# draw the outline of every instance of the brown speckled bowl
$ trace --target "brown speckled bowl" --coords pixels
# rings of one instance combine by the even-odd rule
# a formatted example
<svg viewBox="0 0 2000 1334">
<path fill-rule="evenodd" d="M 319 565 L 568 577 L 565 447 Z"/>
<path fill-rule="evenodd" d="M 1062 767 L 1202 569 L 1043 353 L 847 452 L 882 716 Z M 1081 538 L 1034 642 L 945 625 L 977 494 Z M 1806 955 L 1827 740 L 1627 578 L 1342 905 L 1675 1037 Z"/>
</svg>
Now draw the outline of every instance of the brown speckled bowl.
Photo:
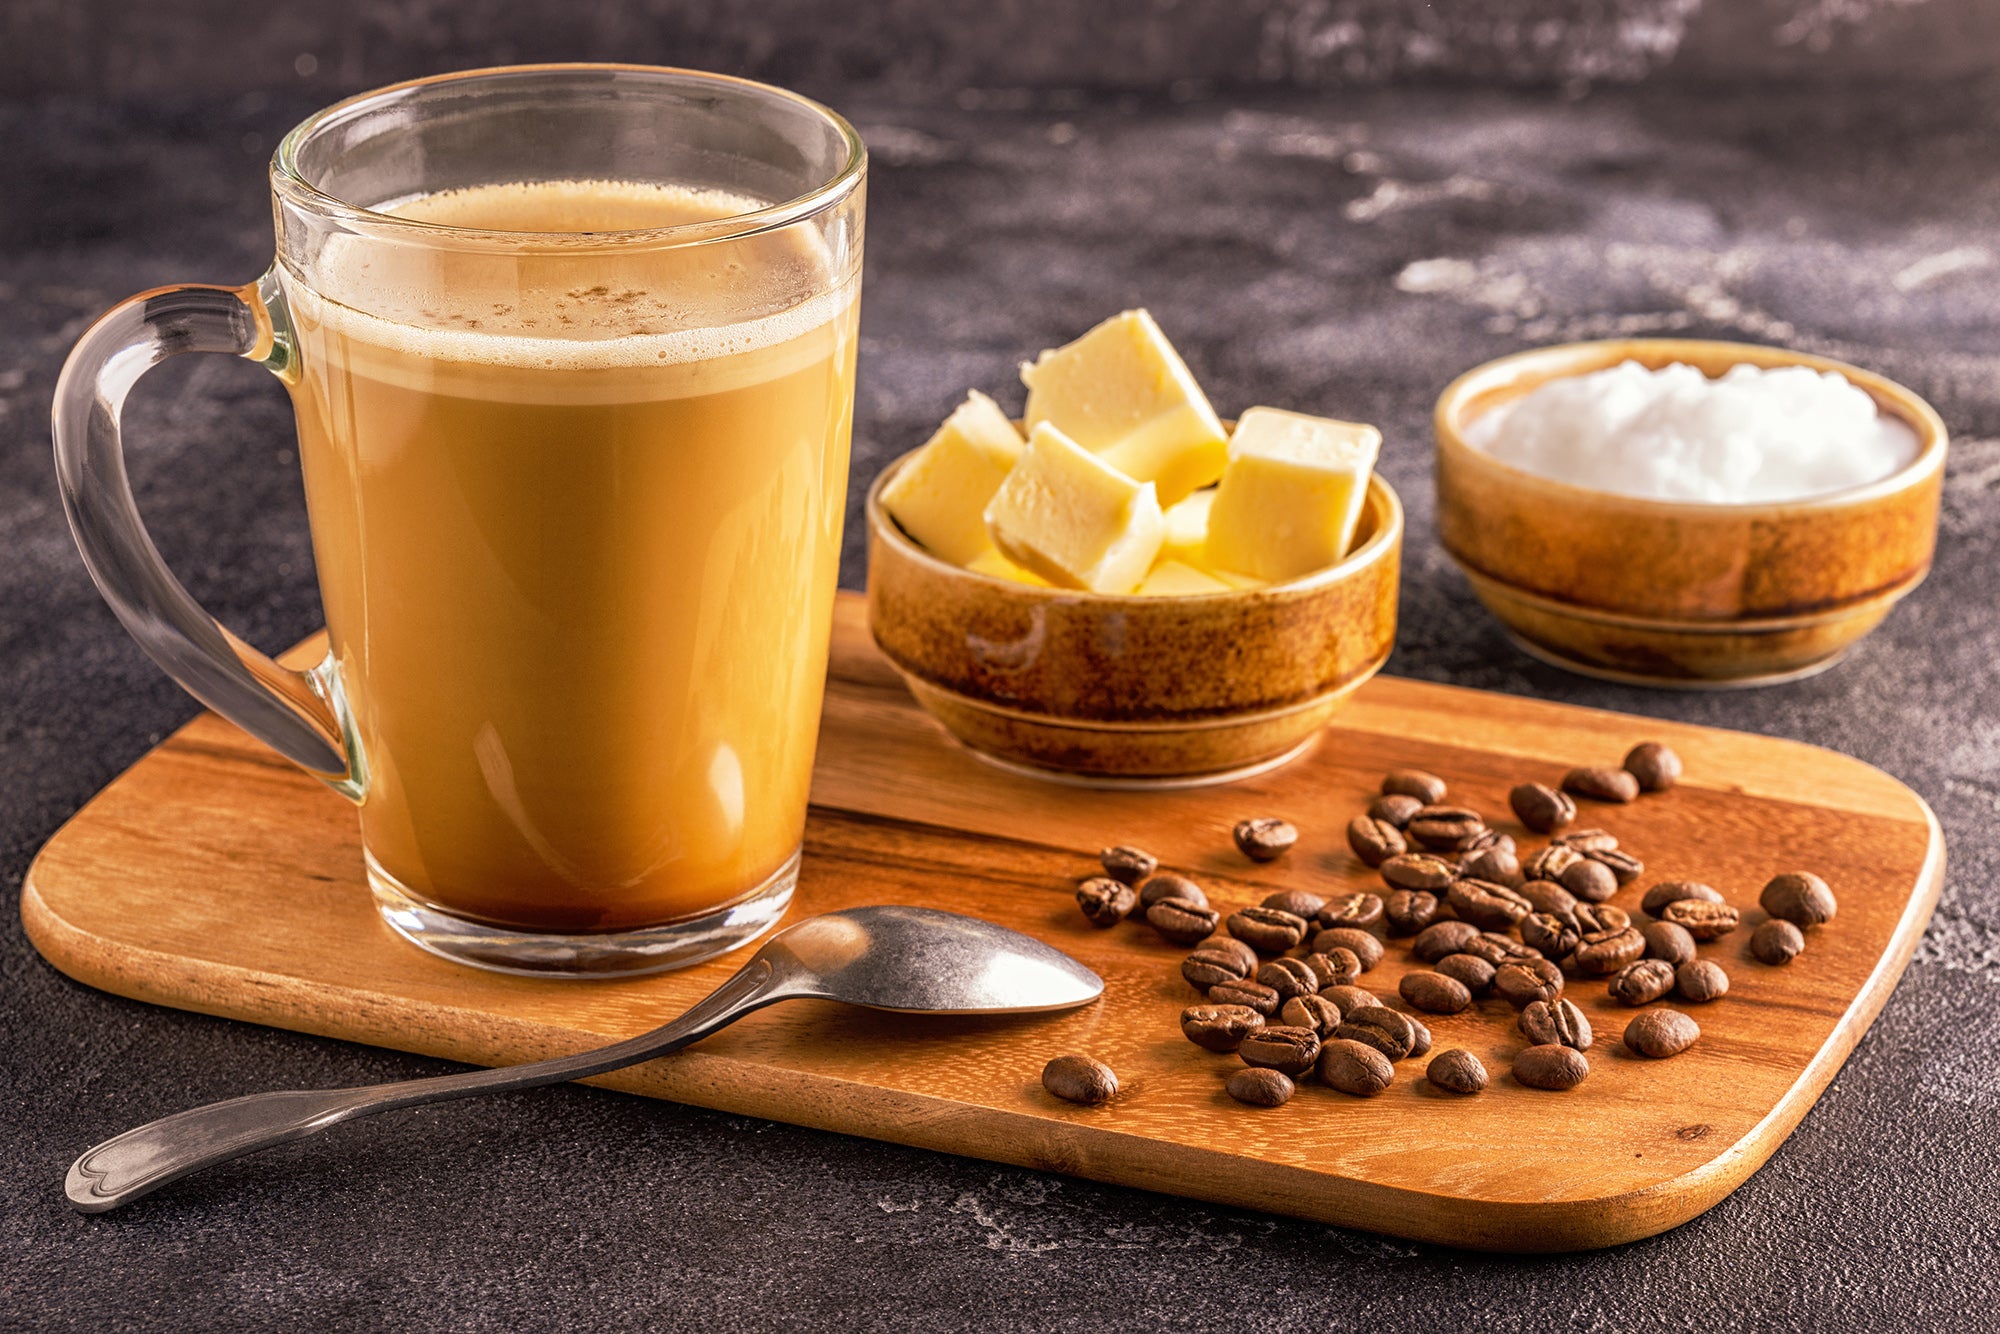
<svg viewBox="0 0 2000 1334">
<path fill-rule="evenodd" d="M 1629 682 L 1684 687 L 1744 686 L 1794 679 L 1829 667 L 1927 575 L 1933 551 L 1948 436 L 1936 412 L 1911 390 L 1853 366 L 1783 349 L 1715 341 L 1648 339 L 1565 344 L 1503 358 L 1469 371 L 1445 390 L 1436 407 L 1438 521 L 1441 540 L 1480 598 L 1528 652 L 1572 670 Z M 1916 432 L 1920 451 L 1906 468 L 1877 483 L 1800 501 L 1732 505 L 1646 500 L 1591 490 L 1529 474 L 1466 443 L 1462 430 L 1478 416 L 1550 379 L 1603 369 L 1629 359 L 1652 368 L 1683 361 L 1714 377 L 1736 363 L 1838 370 Z"/>
<path fill-rule="evenodd" d="M 1267 768 L 1303 751 L 1346 697 L 1380 668 L 1393 646 L 1403 519 L 1397 495 L 1377 476 L 1370 483 L 1357 549 L 1343 563 L 1296 581 L 1259 589 L 1180 598 L 1113 596 L 1026 585 L 969 571 L 929 555 L 901 531 L 880 504 L 881 491 L 908 455 L 886 468 L 867 496 L 870 554 L 867 594 L 872 633 L 920 703 L 958 740 L 982 756 L 1038 775 L 1099 785 L 1164 786 L 1220 781 Z"/>
</svg>

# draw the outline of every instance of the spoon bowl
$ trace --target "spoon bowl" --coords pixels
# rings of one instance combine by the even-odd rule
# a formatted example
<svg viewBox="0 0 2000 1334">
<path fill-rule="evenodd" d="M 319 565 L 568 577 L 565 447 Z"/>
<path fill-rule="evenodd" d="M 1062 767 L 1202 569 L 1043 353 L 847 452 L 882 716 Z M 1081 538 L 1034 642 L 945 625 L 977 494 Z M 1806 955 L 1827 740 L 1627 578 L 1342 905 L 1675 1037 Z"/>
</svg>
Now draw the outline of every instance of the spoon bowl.
<svg viewBox="0 0 2000 1334">
<path fill-rule="evenodd" d="M 1027 1014 L 1065 1009 L 1091 1002 L 1102 993 L 1103 983 L 1095 973 L 1068 956 L 1022 933 L 968 916 L 911 906 L 879 906 L 832 912 L 803 921 L 774 936 L 759 954 L 770 962 L 816 981 L 816 990 L 795 992 L 888 1011 L 958 1014 Z"/>
</svg>

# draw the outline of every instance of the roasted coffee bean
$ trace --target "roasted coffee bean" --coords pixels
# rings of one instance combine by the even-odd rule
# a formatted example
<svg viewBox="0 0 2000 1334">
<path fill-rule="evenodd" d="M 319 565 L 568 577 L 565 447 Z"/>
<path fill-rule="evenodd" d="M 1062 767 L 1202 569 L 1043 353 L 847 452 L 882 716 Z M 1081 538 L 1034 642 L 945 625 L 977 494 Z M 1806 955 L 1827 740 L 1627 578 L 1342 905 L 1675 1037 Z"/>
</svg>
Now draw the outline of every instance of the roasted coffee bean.
<svg viewBox="0 0 2000 1334">
<path fill-rule="evenodd" d="M 1599 827 L 1565 832 L 1552 838 L 1551 842 L 1563 845 L 1585 854 L 1604 851 L 1616 851 L 1620 843 L 1615 835 Z"/>
<path fill-rule="evenodd" d="M 1589 977 L 1607 977 L 1642 957 L 1645 949 L 1644 937 L 1629 925 L 1622 928 L 1592 931 L 1583 935 L 1573 956 L 1578 971 Z"/>
<path fill-rule="evenodd" d="M 1319 989 L 1319 980 L 1313 968 L 1301 959 L 1287 957 L 1273 960 L 1262 965 L 1257 971 L 1256 980 L 1276 992 L 1281 1001 L 1297 996 L 1315 994 Z"/>
<path fill-rule="evenodd" d="M 1212 1004 L 1223 1006 L 1239 1006 L 1251 1009 L 1267 1019 L 1277 1013 L 1281 1003 L 1280 995 L 1272 988 L 1259 982 L 1247 979 L 1218 983 L 1208 990 L 1208 999 Z"/>
<path fill-rule="evenodd" d="M 1435 851 L 1458 851 L 1486 832 L 1485 822 L 1478 812 L 1465 807 L 1427 806 L 1414 815 L 1405 831 L 1408 836 L 1423 847 Z"/>
<path fill-rule="evenodd" d="M 1611 872 L 1618 887 L 1623 887 L 1635 881 L 1644 871 L 1644 863 L 1634 856 L 1619 849 L 1587 849 L 1584 854 L 1589 860 L 1604 867 Z"/>
<path fill-rule="evenodd" d="M 1382 920 L 1386 908 L 1383 899 L 1376 894 L 1363 892 L 1337 895 L 1324 901 L 1314 918 L 1318 926 L 1325 928 L 1367 928 Z"/>
<path fill-rule="evenodd" d="M 1432 1058 L 1426 1069 L 1426 1077 L 1434 1087 L 1446 1092 L 1463 1095 L 1479 1094 L 1487 1087 L 1489 1079 L 1486 1069 L 1476 1056 L 1466 1050 L 1454 1048 L 1440 1053 Z"/>
<path fill-rule="evenodd" d="M 1543 1044 L 1526 1048 L 1514 1058 L 1513 1071 L 1516 1080 L 1527 1087 L 1550 1091 L 1567 1091 L 1580 1085 L 1589 1075 L 1589 1063 L 1582 1053 L 1571 1047 L 1554 1044 Z"/>
<path fill-rule="evenodd" d="M 1525 827 L 1538 833 L 1549 834 L 1566 826 L 1575 819 L 1577 812 L 1574 800 L 1565 793 L 1539 783 L 1521 783 L 1509 792 L 1509 804 L 1516 816 Z"/>
<path fill-rule="evenodd" d="M 1317 1060 L 1322 1045 L 1319 1035 L 1309 1028 L 1279 1025 L 1266 1027 L 1246 1037 L 1237 1050 L 1238 1057 L 1248 1066 L 1277 1070 L 1289 1076 L 1299 1075 L 1312 1068 Z"/>
<path fill-rule="evenodd" d="M 1561 787 L 1571 795 L 1602 802 L 1622 804 L 1636 800 L 1640 790 L 1638 780 L 1624 769 L 1605 766 L 1586 766 L 1573 769 L 1564 776 Z"/>
<path fill-rule="evenodd" d="M 1430 806 L 1443 801 L 1448 787 L 1442 778 L 1424 771 L 1412 770 L 1394 771 L 1385 776 L 1379 789 L 1383 795 L 1406 795 L 1415 797 Z"/>
<path fill-rule="evenodd" d="M 1685 928 L 1671 922 L 1657 921 L 1646 926 L 1641 933 L 1646 945 L 1646 957 L 1663 961 L 1677 966 L 1696 958 L 1696 942 Z"/>
<path fill-rule="evenodd" d="M 1514 839 L 1510 835 L 1488 828 L 1458 851 L 1462 868 L 1467 859 L 1486 851 L 1499 851 L 1517 856 L 1518 849 Z"/>
<path fill-rule="evenodd" d="M 1396 889 L 1419 890 L 1434 892 L 1445 890 L 1458 876 L 1457 868 L 1445 859 L 1429 853 L 1408 853 L 1388 859 L 1380 865 L 1379 872 L 1386 883 Z"/>
<path fill-rule="evenodd" d="M 1237 848 L 1246 858 L 1259 863 L 1271 862 L 1282 856 L 1296 844 L 1300 833 L 1295 826 L 1286 820 L 1270 817 L 1241 820 L 1233 827 L 1232 834 Z"/>
<path fill-rule="evenodd" d="M 1382 1005 L 1381 999 L 1373 993 L 1357 986 L 1337 985 L 1321 989 L 1320 995 L 1338 1006 L 1343 1016 L 1359 1009 Z"/>
<path fill-rule="evenodd" d="M 1581 933 L 1588 934 L 1593 932 L 1622 930 L 1631 925 L 1629 914 L 1622 909 L 1610 904 L 1579 903 L 1571 914 Z"/>
<path fill-rule="evenodd" d="M 1365 815 L 1356 817 L 1348 826 L 1347 837 L 1350 848 L 1364 865 L 1375 868 L 1392 858 L 1400 856 L 1408 851 L 1408 843 L 1400 830 L 1386 822 Z"/>
<path fill-rule="evenodd" d="M 1324 907 L 1325 901 L 1321 896 L 1302 890 L 1285 890 L 1271 894 L 1261 901 L 1260 907 L 1288 912 L 1310 923 Z"/>
<path fill-rule="evenodd" d="M 1358 981 L 1363 971 L 1359 958 L 1353 951 L 1343 946 L 1335 945 L 1329 949 L 1316 951 L 1306 956 L 1303 962 L 1313 973 L 1320 986 L 1353 985 Z"/>
<path fill-rule="evenodd" d="M 1159 873 L 1150 877 L 1139 886 L 1140 910 L 1142 914 L 1156 903 L 1169 899 L 1178 899 L 1205 908 L 1209 906 L 1209 900 L 1200 886 L 1191 879 L 1171 873 Z"/>
<path fill-rule="evenodd" d="M 1261 954 L 1270 955 L 1280 954 L 1297 946 L 1304 938 L 1307 928 L 1306 920 L 1292 913 L 1273 908 L 1253 907 L 1230 914 L 1226 922 L 1227 932 Z"/>
<path fill-rule="evenodd" d="M 1284 1025 L 1309 1028 L 1324 1038 L 1329 1037 L 1344 1019 L 1341 1009 L 1332 999 L 1322 994 L 1295 996 L 1282 1004 L 1279 1017 Z"/>
<path fill-rule="evenodd" d="M 1104 848 L 1100 854 L 1100 862 L 1109 877 L 1136 888 L 1155 873 L 1159 863 L 1153 855 L 1135 847 L 1120 845 Z"/>
<path fill-rule="evenodd" d="M 1245 977 L 1254 972 L 1259 960 L 1257 954 L 1242 942 L 1227 936 L 1214 936 L 1201 943 L 1198 951 L 1220 952 L 1238 961 Z"/>
<path fill-rule="evenodd" d="M 1762 962 L 1772 965 L 1787 965 L 1805 949 L 1804 934 L 1793 923 L 1779 919 L 1772 919 L 1759 925 L 1752 935 L 1750 945 L 1753 955 Z"/>
<path fill-rule="evenodd" d="M 1413 1038 L 1409 1058 L 1421 1058 L 1430 1052 L 1433 1042 L 1433 1035 L 1426 1025 L 1414 1016 L 1404 1016 L 1412 1029 Z"/>
<path fill-rule="evenodd" d="M 1490 990 L 1496 971 L 1494 964 L 1478 956 L 1464 953 L 1455 953 L 1443 957 L 1434 964 L 1435 971 L 1458 981 L 1475 997 L 1483 995 Z"/>
<path fill-rule="evenodd" d="M 1651 1058 L 1661 1059 L 1677 1055 L 1693 1044 L 1700 1036 L 1699 1025 L 1686 1014 L 1669 1009 L 1657 1009 L 1640 1014 L 1626 1028 L 1623 1039 L 1626 1047 L 1637 1054 Z"/>
<path fill-rule="evenodd" d="M 1573 866 L 1586 862 L 1583 854 L 1565 845 L 1553 843 L 1532 854 L 1523 865 L 1524 875 L 1530 880 L 1542 880 L 1561 883 L 1564 872 Z"/>
<path fill-rule="evenodd" d="M 1157 901 L 1146 910 L 1145 918 L 1163 937 L 1175 943 L 1192 946 L 1212 935 L 1218 923 L 1219 914 L 1204 905 L 1188 900 L 1168 898 Z"/>
<path fill-rule="evenodd" d="M 1616 893 L 1618 882 L 1614 873 L 1598 861 L 1586 857 L 1564 869 L 1560 876 L 1560 883 L 1581 901 L 1589 903 L 1602 903 Z"/>
<path fill-rule="evenodd" d="M 1422 809 L 1425 804 L 1420 798 L 1404 794 L 1389 794 L 1377 798 L 1370 806 L 1367 813 L 1369 817 L 1391 825 L 1398 830 L 1404 829 L 1416 812 Z"/>
<path fill-rule="evenodd" d="M 1107 1102 L 1117 1093 L 1118 1080 L 1111 1068 L 1094 1059 L 1079 1055 L 1063 1055 L 1049 1061 L 1042 1072 L 1041 1081 L 1045 1090 L 1057 1098 L 1074 1103 L 1089 1105 Z"/>
<path fill-rule="evenodd" d="M 1466 855 L 1461 859 L 1459 869 L 1462 877 L 1503 885 L 1517 891 L 1525 881 L 1518 858 L 1511 848 L 1492 846 Z"/>
<path fill-rule="evenodd" d="M 1372 1047 L 1393 1061 L 1402 1059 L 1410 1053 L 1415 1041 L 1415 1032 L 1411 1021 L 1402 1013 L 1378 1005 L 1349 1011 L 1343 1007 L 1344 1021 L 1334 1033 L 1337 1039 L 1358 1041 Z"/>
<path fill-rule="evenodd" d="M 1442 905 L 1435 893 L 1417 890 L 1400 890 L 1391 894 L 1385 901 L 1384 919 L 1389 930 L 1392 934 L 1405 935 L 1421 932 L 1435 921 Z"/>
<path fill-rule="evenodd" d="M 1641 959 L 1627 965 L 1609 979 L 1608 992 L 1611 998 L 1627 1005 L 1645 1005 L 1665 995 L 1675 987 L 1675 967 L 1659 959 Z"/>
<path fill-rule="evenodd" d="M 1525 917 L 1519 924 L 1523 942 L 1542 953 L 1547 958 L 1560 961 L 1574 951 L 1580 939 L 1580 932 L 1571 918 L 1558 914 L 1538 912 Z"/>
<path fill-rule="evenodd" d="M 1357 1096 L 1374 1096 L 1390 1086 L 1394 1078 L 1394 1069 L 1390 1059 L 1374 1047 L 1359 1041 L 1337 1038 L 1324 1044 L 1317 1067 L 1320 1081 L 1338 1091 Z"/>
<path fill-rule="evenodd" d="M 1417 935 L 1410 948 L 1417 958 L 1427 963 L 1434 963 L 1449 954 L 1462 952 L 1480 936 L 1479 928 L 1468 922 L 1448 921 L 1434 924 Z"/>
<path fill-rule="evenodd" d="M 1472 954 L 1496 965 L 1512 962 L 1541 962 L 1541 956 L 1533 947 L 1500 932 L 1484 932 L 1464 946 L 1463 952 Z"/>
<path fill-rule="evenodd" d="M 1531 905 L 1534 911 L 1564 916 L 1572 912 L 1579 905 L 1576 897 L 1556 882 L 1536 879 L 1529 879 L 1520 886 L 1518 891 Z"/>
<path fill-rule="evenodd" d="M 1673 787 L 1683 774 L 1682 760 L 1673 750 L 1661 743 L 1644 742 L 1632 748 L 1625 757 L 1622 765 L 1635 779 L 1642 792 L 1663 792 Z"/>
<path fill-rule="evenodd" d="M 1465 984 L 1452 977 L 1436 972 L 1421 971 L 1404 974 L 1399 984 L 1399 995 L 1416 1009 L 1435 1014 L 1457 1014 L 1470 1006 L 1473 999 L 1471 992 Z"/>
<path fill-rule="evenodd" d="M 1180 1022 L 1184 1035 L 1197 1045 L 1214 1052 L 1233 1052 L 1245 1038 L 1266 1026 L 1264 1016 L 1248 1006 L 1207 1004 L 1188 1007 L 1182 1011 Z"/>
<path fill-rule="evenodd" d="M 1562 995 L 1564 980 L 1562 970 L 1548 959 L 1538 958 L 1508 962 L 1497 966 L 1492 991 L 1518 1009 L 1536 1001 L 1551 1001 Z"/>
<path fill-rule="evenodd" d="M 1381 961 L 1385 948 L 1380 940 L 1368 932 L 1354 927 L 1332 926 L 1318 932 L 1312 937 L 1311 950 L 1317 953 L 1330 953 L 1336 949 L 1347 949 L 1356 956 L 1362 971 L 1369 971 Z"/>
<path fill-rule="evenodd" d="M 1662 910 L 1662 919 L 1683 926 L 1698 941 L 1713 941 L 1733 931 L 1739 923 L 1740 915 L 1737 909 L 1725 903 L 1713 903 L 1699 899 L 1682 899 L 1669 904 Z"/>
<path fill-rule="evenodd" d="M 1225 1083 L 1225 1091 L 1235 1100 L 1249 1105 L 1267 1108 L 1281 1106 L 1292 1097 L 1296 1086 L 1290 1077 L 1278 1070 L 1269 1068 L 1246 1068 L 1232 1073 Z"/>
<path fill-rule="evenodd" d="M 1675 977 L 1675 989 L 1682 998 L 1693 1003 L 1705 1003 L 1715 1001 L 1727 994 L 1730 984 L 1728 973 L 1718 964 L 1709 960 L 1697 960 L 1679 965 Z"/>
<path fill-rule="evenodd" d="M 1130 886 L 1111 878 L 1100 876 L 1084 880 L 1077 886 L 1076 899 L 1085 917 L 1096 927 L 1109 928 L 1124 920 L 1137 902 L 1137 895 Z"/>
<path fill-rule="evenodd" d="M 1517 923 L 1531 911 L 1532 905 L 1519 894 L 1503 885 L 1471 879 L 1462 879 L 1449 886 L 1447 899 L 1460 920 L 1488 930 L 1503 930 Z"/>
<path fill-rule="evenodd" d="M 1838 907 L 1834 894 L 1825 880 L 1813 873 L 1786 873 L 1770 880 L 1760 894 L 1759 904 L 1773 918 L 1788 921 L 1802 928 L 1812 927 L 1833 920 Z"/>
<path fill-rule="evenodd" d="M 1535 1045 L 1552 1044 L 1566 1046 L 1579 1051 L 1587 1050 L 1595 1039 L 1589 1019 L 1580 1008 L 1564 997 L 1554 1000 L 1532 1002 L 1522 1010 L 1518 1023 L 1519 1030 Z"/>
<path fill-rule="evenodd" d="M 1255 964 L 1247 964 L 1234 952 L 1219 950 L 1205 944 L 1184 959 L 1181 965 L 1182 976 L 1190 985 L 1203 990 L 1225 982 L 1239 981 L 1249 976 Z"/>
<path fill-rule="evenodd" d="M 1691 881 L 1667 881 L 1656 884 L 1647 890 L 1641 901 L 1641 910 L 1648 915 L 1657 918 L 1661 916 L 1669 903 L 1685 899 L 1696 899 L 1714 903 L 1724 902 L 1723 896 L 1713 888 L 1703 883 Z"/>
</svg>

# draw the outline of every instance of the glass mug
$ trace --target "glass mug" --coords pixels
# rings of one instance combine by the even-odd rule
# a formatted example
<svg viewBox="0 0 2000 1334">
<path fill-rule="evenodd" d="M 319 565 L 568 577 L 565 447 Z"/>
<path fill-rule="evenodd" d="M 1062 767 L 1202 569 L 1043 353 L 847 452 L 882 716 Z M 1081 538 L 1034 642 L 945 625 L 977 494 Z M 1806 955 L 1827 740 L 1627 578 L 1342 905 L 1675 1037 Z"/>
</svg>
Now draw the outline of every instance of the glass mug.
<svg viewBox="0 0 2000 1334">
<path fill-rule="evenodd" d="M 796 879 L 823 686 L 845 506 L 864 216 L 865 149 L 845 120 L 803 97 L 739 79 L 648 67 L 561 65 L 472 71 L 394 86 L 332 106 L 289 133 L 272 160 L 277 262 L 256 284 L 159 288 L 118 305 L 81 337 L 58 382 L 53 434 L 64 504 L 90 573 L 128 631 L 189 692 L 356 802 L 371 892 L 388 924 L 418 945 L 458 961 L 535 975 L 613 975 L 682 966 L 733 948 L 770 928 L 787 908 Z M 206 616 L 166 568 L 138 519 L 121 455 L 119 413 L 138 375 L 168 355 L 222 351 L 262 362 L 291 392 L 330 653 L 314 670 L 289 671 Z"/>
</svg>

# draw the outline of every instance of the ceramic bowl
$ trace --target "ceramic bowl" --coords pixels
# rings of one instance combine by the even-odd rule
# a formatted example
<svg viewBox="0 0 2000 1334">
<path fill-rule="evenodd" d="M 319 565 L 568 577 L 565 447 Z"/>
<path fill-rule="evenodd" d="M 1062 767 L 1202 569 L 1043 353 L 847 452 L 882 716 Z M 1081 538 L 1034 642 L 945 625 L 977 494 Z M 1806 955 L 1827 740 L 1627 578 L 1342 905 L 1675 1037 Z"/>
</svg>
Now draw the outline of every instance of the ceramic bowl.
<svg viewBox="0 0 2000 1334">
<path fill-rule="evenodd" d="M 1223 781 L 1274 766 L 1305 750 L 1342 702 L 1383 665 L 1394 642 L 1403 518 L 1398 497 L 1378 476 L 1370 482 L 1356 550 L 1342 563 L 1298 580 L 1257 589 L 1179 598 L 1113 596 L 1027 585 L 966 570 L 931 556 L 903 533 L 880 504 L 882 489 L 909 456 L 883 471 L 867 497 L 870 552 L 867 594 L 872 635 L 917 699 L 956 739 L 982 757 L 1041 776 L 1105 786 L 1171 786 Z"/>
<path fill-rule="evenodd" d="M 1829 359 L 1769 347 L 1714 341 L 1658 339 L 1591 342 L 1549 347 L 1496 360 L 1470 371 L 1446 389 L 1436 405 L 1438 523 L 1441 540 L 1482 601 L 1528 653 L 1572 670 L 1621 681 L 1682 687 L 1722 687 L 1774 683 L 1823 671 L 1878 622 L 1928 574 L 1934 546 L 1948 435 L 1937 413 L 1911 390 L 1876 375 Z M 1551 379 L 1610 367 L 1629 359 L 1654 369 L 1678 360 L 1717 377 L 1734 364 L 1837 370 L 1915 432 L 1920 446 L 1912 463 L 1880 482 L 1803 500 L 1739 505 L 1647 500 L 1591 490 L 1525 472 L 1466 443 L 1464 429 L 1481 415 Z"/>
</svg>

